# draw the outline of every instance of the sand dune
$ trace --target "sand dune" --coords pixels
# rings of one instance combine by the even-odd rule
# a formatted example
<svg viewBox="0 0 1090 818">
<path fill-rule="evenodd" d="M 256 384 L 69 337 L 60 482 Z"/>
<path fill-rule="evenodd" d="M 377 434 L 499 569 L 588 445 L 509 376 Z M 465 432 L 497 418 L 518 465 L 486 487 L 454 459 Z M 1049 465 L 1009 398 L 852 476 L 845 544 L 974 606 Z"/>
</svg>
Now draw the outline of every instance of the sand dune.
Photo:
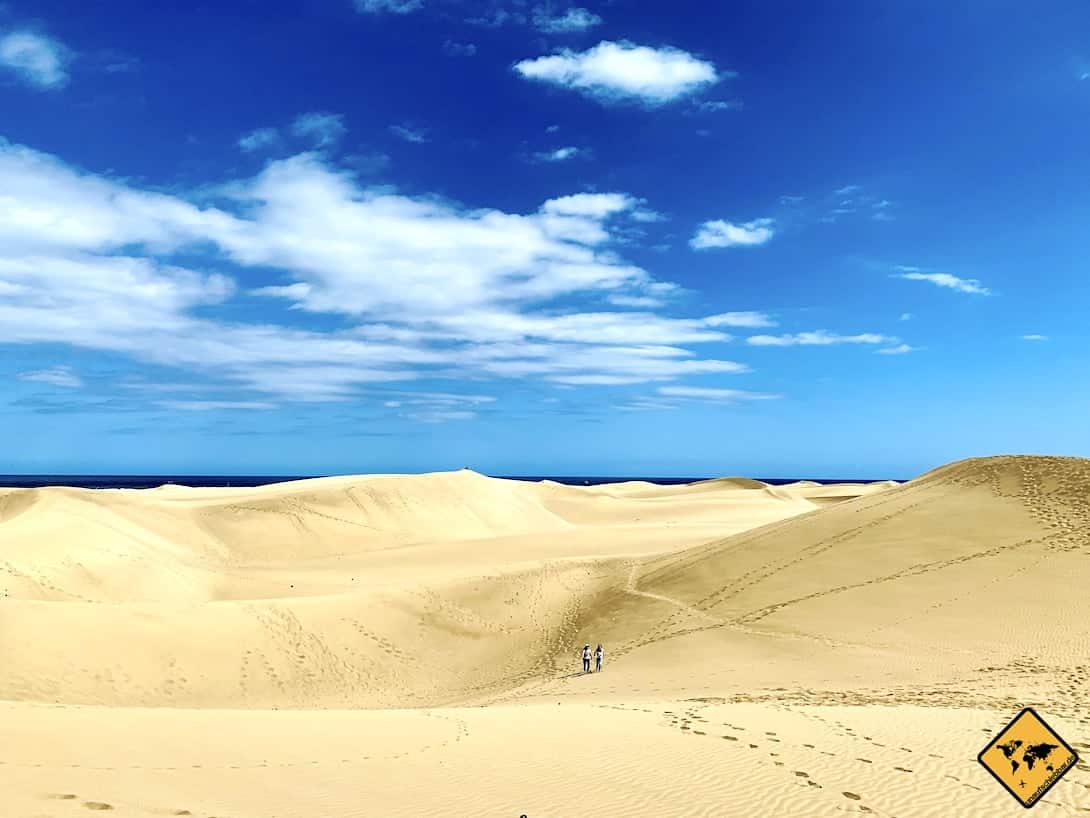
<svg viewBox="0 0 1090 818">
<path fill-rule="evenodd" d="M 0 749 L 0 814 L 66 815 L 109 805 L 117 814 L 236 816 L 391 815 L 573 815 L 592 804 L 599 815 L 995 815 L 1018 807 L 972 759 L 1021 706 L 1036 705 L 1071 743 L 1086 743 L 1090 637 L 1085 590 L 1090 584 L 1090 460 L 1001 456 L 953 463 L 906 483 L 772 486 L 738 477 L 665 488 L 644 483 L 581 487 L 491 479 L 474 473 L 328 478 L 250 489 L 164 488 L 148 491 L 0 490 L 0 717 L 9 738 Z M 1090 778 L 1082 768 L 1070 772 L 1036 809 L 1044 816 L 1090 811 Z M 607 646 L 606 673 L 579 675 L 577 649 L 585 642 Z"/>
</svg>

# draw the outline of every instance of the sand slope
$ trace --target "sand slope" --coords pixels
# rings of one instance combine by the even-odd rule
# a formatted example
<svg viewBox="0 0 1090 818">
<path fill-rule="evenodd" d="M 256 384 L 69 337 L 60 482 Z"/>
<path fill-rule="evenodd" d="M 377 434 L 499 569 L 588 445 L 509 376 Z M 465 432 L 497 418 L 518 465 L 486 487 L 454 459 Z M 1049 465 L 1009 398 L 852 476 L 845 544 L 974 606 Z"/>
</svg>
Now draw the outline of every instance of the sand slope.
<svg viewBox="0 0 1090 818">
<path fill-rule="evenodd" d="M 600 815 L 997 815 L 1020 809 L 973 760 L 984 744 L 1021 706 L 1036 705 L 1073 744 L 1087 744 L 1090 656 L 1090 460 L 999 456 L 951 464 L 907 483 L 775 486 L 734 478 L 673 488 L 634 483 L 584 488 L 495 480 L 468 472 L 400 477 L 332 478 L 254 489 L 92 492 L 52 489 L 0 492 L 0 701 L 0 716 L 11 738 L 0 751 L 0 785 L 14 814 L 69 815 L 107 804 L 122 814 L 286 815 L 574 815 L 593 801 Z M 1090 810 L 1090 767 L 1071 771 L 1036 809 L 1044 816 Z M 607 673 L 582 677 L 576 654 L 583 642 L 606 644 Z M 88 737 L 116 735 L 107 747 Z"/>
</svg>

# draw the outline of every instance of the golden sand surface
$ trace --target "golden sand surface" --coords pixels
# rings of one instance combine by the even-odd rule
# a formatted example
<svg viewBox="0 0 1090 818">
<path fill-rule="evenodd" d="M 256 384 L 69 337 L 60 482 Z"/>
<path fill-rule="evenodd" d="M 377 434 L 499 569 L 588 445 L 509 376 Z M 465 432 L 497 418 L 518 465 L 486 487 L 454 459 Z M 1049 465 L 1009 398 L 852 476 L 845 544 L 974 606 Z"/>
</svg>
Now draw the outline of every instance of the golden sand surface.
<svg viewBox="0 0 1090 818">
<path fill-rule="evenodd" d="M 326 478 L 245 489 L 166 487 L 150 490 L 0 489 L 0 817 L 193 815 L 205 818 L 318 818 L 338 816 L 720 816 L 798 818 L 851 815 L 982 818 L 1026 813 L 975 758 L 1021 707 L 1033 706 L 1073 748 L 1090 753 L 1090 459 L 1004 456 L 955 462 L 906 483 L 769 485 L 737 477 L 671 487 L 637 482 L 590 487 L 493 479 L 471 472 Z M 1032 809 L 1040 817 L 1090 815 L 1090 765 L 1082 759 Z M 579 653 L 585 643 L 606 648 L 603 672 L 583 675 Z"/>
</svg>

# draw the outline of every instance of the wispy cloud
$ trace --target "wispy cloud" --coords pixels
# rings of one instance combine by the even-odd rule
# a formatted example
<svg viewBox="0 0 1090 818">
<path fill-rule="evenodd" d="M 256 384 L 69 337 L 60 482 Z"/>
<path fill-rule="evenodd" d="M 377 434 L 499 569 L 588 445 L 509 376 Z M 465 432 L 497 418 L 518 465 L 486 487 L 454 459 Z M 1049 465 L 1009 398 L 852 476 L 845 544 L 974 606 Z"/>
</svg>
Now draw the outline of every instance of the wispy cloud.
<svg viewBox="0 0 1090 818">
<path fill-rule="evenodd" d="M 19 380 L 44 383 L 63 388 L 79 388 L 84 385 L 83 380 L 68 367 L 63 366 L 50 369 L 25 372 L 18 375 Z"/>
<path fill-rule="evenodd" d="M 587 150 L 572 146 L 566 146 L 557 149 L 535 153 L 533 157 L 536 161 L 553 163 L 566 161 L 588 155 Z"/>
<path fill-rule="evenodd" d="M 452 57 L 471 57 L 477 54 L 477 46 L 472 43 L 462 43 L 448 40 L 443 43 L 443 53 Z"/>
<path fill-rule="evenodd" d="M 602 18 L 586 9 L 578 7 L 570 8 L 560 15 L 554 14 L 545 6 L 538 6 L 533 10 L 532 18 L 534 26 L 540 31 L 547 33 L 560 33 L 581 32 L 598 25 L 602 22 Z"/>
<path fill-rule="evenodd" d="M 1039 334 L 1028 334 L 1020 336 L 1023 340 L 1032 341 L 1048 341 L 1048 336 L 1043 335 Z"/>
<path fill-rule="evenodd" d="M 312 140 L 317 147 L 325 147 L 335 144 L 347 131 L 342 115 L 326 112 L 310 112 L 302 114 L 295 119 L 292 125 L 292 131 L 296 136 Z"/>
<path fill-rule="evenodd" d="M 420 144 L 428 142 L 427 132 L 422 129 L 412 127 L 408 125 L 403 124 L 401 125 L 391 125 L 389 129 L 391 133 L 405 141 L 416 144 Z"/>
<path fill-rule="evenodd" d="M 907 312 L 900 314 L 899 321 L 909 321 L 914 317 L 912 313 Z"/>
<path fill-rule="evenodd" d="M 823 197 L 817 197 L 810 209 L 814 211 L 811 217 L 819 222 L 828 224 L 840 222 L 847 218 L 866 218 L 871 220 L 888 222 L 894 220 L 895 202 L 864 192 L 864 185 L 850 184 L 837 189 Z M 788 204 L 781 198 L 781 203 Z"/>
<path fill-rule="evenodd" d="M 356 9 L 359 13 L 378 14 L 407 14 L 421 9 L 424 5 L 423 0 L 352 0 Z"/>
<path fill-rule="evenodd" d="M 822 330 L 781 335 L 755 335 L 746 339 L 748 344 L 756 346 L 823 346 L 845 344 L 882 344 L 897 343 L 899 339 L 875 333 L 866 333 L 854 335 L 842 335 Z"/>
<path fill-rule="evenodd" d="M 254 152 L 276 144 L 280 140 L 280 135 L 278 129 L 271 127 L 265 127 L 256 129 L 244 135 L 238 141 L 238 145 L 243 151 L 250 152 Z"/>
<path fill-rule="evenodd" d="M 680 49 L 666 47 L 652 48 L 625 42 L 603 41 L 587 51 L 577 52 L 566 49 L 554 55 L 519 61 L 514 67 L 517 73 L 527 79 L 543 82 L 574 90 L 601 101 L 635 100 L 648 105 L 661 105 L 691 94 L 719 80 L 715 65 Z"/>
<path fill-rule="evenodd" d="M 671 398 L 679 398 L 722 403 L 734 403 L 744 401 L 778 399 L 781 395 L 723 388 L 708 388 L 685 386 L 664 386 L 657 389 L 657 394 Z"/>
<path fill-rule="evenodd" d="M 69 80 L 67 69 L 69 50 L 58 41 L 42 34 L 24 30 L 0 34 L 0 68 L 14 72 L 28 84 L 41 89 L 49 90 L 63 88 Z"/>
<path fill-rule="evenodd" d="M 695 108 L 700 111 L 707 112 L 718 112 L 732 110 L 741 110 L 744 106 L 742 102 L 737 100 L 702 100 L 694 103 Z"/>
<path fill-rule="evenodd" d="M 973 279 L 964 279 L 948 273 L 933 273 L 923 272 L 915 267 L 898 266 L 899 273 L 895 277 L 910 280 L 928 282 L 940 287 L 951 289 L 959 292 L 971 294 L 990 295 L 990 290 L 982 285 L 980 281 Z"/>
<path fill-rule="evenodd" d="M 735 246 L 754 246 L 764 244 L 774 236 L 773 220 L 769 218 L 762 218 L 743 223 L 737 224 L 723 220 L 714 220 L 703 223 L 690 241 L 690 246 L 695 249 L 721 248 Z"/>
<path fill-rule="evenodd" d="M 900 355 L 910 353 L 915 351 L 919 351 L 920 348 L 911 346 L 903 343 L 898 345 L 880 349 L 875 351 L 879 354 L 890 355 Z"/>
<path fill-rule="evenodd" d="M 415 422 L 432 424 L 453 421 L 474 419 L 478 414 L 477 408 L 495 402 L 496 397 L 488 395 L 423 392 L 391 393 L 395 399 L 386 400 L 383 405 L 387 408 L 398 409 L 399 416 Z"/>
</svg>

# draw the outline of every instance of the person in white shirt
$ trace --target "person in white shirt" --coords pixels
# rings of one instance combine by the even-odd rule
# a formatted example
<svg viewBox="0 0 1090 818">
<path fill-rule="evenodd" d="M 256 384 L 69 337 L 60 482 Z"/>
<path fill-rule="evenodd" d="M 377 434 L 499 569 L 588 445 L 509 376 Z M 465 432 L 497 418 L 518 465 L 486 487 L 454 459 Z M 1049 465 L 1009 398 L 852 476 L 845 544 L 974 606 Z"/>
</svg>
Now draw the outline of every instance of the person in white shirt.
<svg viewBox="0 0 1090 818">
<path fill-rule="evenodd" d="M 594 653 L 596 662 L 596 672 L 600 672 L 602 668 L 602 664 L 604 653 L 603 648 L 601 644 L 599 644 L 596 649 Z"/>
<path fill-rule="evenodd" d="M 591 649 L 589 644 L 586 644 L 583 649 L 582 653 L 583 665 L 583 672 L 586 673 L 590 672 Z"/>
</svg>

